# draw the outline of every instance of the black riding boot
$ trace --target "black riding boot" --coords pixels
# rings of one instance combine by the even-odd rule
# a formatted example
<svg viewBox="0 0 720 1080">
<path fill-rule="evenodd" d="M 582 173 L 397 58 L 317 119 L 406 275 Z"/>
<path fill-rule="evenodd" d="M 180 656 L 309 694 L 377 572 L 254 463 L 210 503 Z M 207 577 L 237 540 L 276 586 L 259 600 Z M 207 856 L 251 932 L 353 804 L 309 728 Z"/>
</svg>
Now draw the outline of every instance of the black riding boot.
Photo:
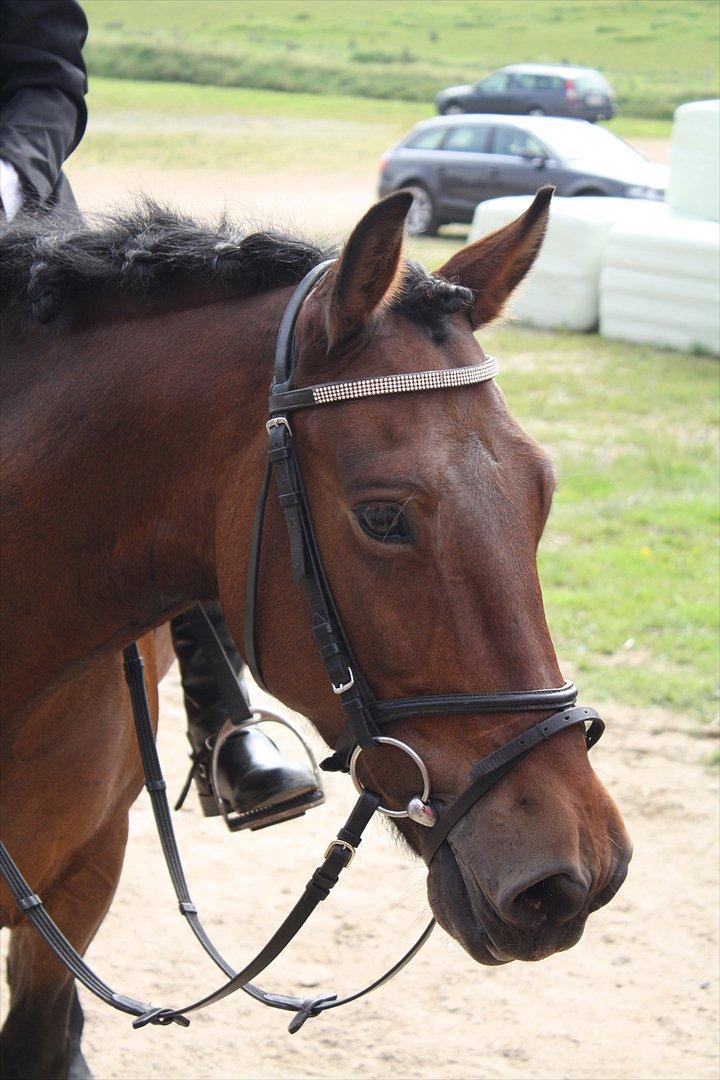
<svg viewBox="0 0 720 1080">
<path fill-rule="evenodd" d="M 223 745 L 218 762 L 217 793 L 242 819 L 246 814 L 248 828 L 281 819 L 277 812 L 287 803 L 288 812 L 295 808 L 298 815 L 319 800 L 315 779 L 308 766 L 289 763 L 269 738 L 255 726 L 233 734 Z M 203 812 L 207 817 L 221 813 L 210 784 L 209 775 L 212 742 L 228 717 L 210 665 L 197 638 L 193 621 L 203 616 L 191 609 L 171 621 L 173 643 L 180 667 L 188 725 L 188 736 L 196 765 L 194 777 Z M 236 672 L 239 676 L 243 666 L 218 603 L 203 605 Z M 297 816 L 291 812 L 281 817 Z"/>
</svg>

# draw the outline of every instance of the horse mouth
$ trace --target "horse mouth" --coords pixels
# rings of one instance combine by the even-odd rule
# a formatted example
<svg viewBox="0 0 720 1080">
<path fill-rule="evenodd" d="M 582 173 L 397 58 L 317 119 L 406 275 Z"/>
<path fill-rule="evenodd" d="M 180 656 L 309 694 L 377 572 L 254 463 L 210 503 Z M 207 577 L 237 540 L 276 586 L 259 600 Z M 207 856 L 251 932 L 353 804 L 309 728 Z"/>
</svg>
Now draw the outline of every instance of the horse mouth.
<svg viewBox="0 0 720 1080">
<path fill-rule="evenodd" d="M 436 920 L 454 939 L 458 941 L 475 961 L 486 966 L 497 966 L 516 960 L 537 961 L 572 947 L 581 938 L 590 907 L 586 907 L 570 921 L 548 930 L 523 931 L 504 922 L 491 905 L 471 871 L 465 867 L 449 844 L 445 844 L 437 853 L 431 865 L 428 877 L 428 895 L 431 908 Z"/>
</svg>

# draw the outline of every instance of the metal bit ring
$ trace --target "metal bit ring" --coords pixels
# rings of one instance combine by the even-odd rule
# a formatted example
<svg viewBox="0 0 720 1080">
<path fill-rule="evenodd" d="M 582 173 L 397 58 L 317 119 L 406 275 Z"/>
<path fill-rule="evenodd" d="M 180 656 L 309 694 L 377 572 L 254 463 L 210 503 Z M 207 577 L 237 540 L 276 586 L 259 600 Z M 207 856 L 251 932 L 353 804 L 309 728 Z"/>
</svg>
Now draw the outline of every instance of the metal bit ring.
<svg viewBox="0 0 720 1080">
<path fill-rule="evenodd" d="M 374 741 L 378 744 L 383 744 L 393 746 L 407 754 L 413 761 L 419 769 L 423 782 L 423 791 L 420 797 L 423 803 L 427 803 L 430 792 L 430 779 L 428 771 L 422 759 L 410 746 L 399 740 L 389 737 L 377 736 Z M 349 770 L 352 781 L 358 793 L 362 793 L 364 789 L 357 776 L 357 763 L 363 748 L 358 746 L 354 750 L 349 763 Z M 391 818 L 404 818 L 410 816 L 407 810 L 392 810 L 381 805 L 377 808 L 380 813 Z"/>
</svg>

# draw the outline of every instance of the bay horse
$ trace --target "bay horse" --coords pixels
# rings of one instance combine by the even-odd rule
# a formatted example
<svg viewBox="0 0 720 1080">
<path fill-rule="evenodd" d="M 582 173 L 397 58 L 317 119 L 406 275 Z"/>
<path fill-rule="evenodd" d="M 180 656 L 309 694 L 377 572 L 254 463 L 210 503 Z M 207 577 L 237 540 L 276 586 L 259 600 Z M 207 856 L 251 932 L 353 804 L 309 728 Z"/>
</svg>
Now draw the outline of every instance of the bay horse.
<svg viewBox="0 0 720 1080">
<path fill-rule="evenodd" d="M 267 390 L 280 318 L 296 284 L 325 254 L 312 244 L 271 233 L 241 234 L 224 221 L 214 230 L 148 203 L 95 228 L 64 229 L 51 219 L 14 222 L 3 237 L 0 282 L 5 350 L 2 439 L 3 500 L 2 839 L 71 942 L 84 951 L 112 901 L 124 855 L 129 810 L 142 781 L 118 652 L 140 638 L 152 689 L 170 660 L 162 624 L 201 600 L 220 599 L 235 640 L 240 641 L 252 518 L 264 462 Z M 301 414 L 292 422 L 324 561 L 343 620 L 369 681 L 385 697 L 559 686 L 562 681 L 543 610 L 535 556 L 553 496 L 553 471 L 546 456 L 513 419 L 495 381 L 396 398 L 378 397 Z M 482 965 L 541 959 L 578 942 L 589 913 L 609 901 L 625 878 L 632 848 L 619 812 L 588 762 L 583 734 L 576 725 L 533 750 L 459 821 L 428 867 L 428 898 L 437 921 Z M 408 195 L 394 194 L 372 207 L 355 228 L 340 256 L 303 304 L 296 326 L 297 384 L 470 367 L 484 357 L 473 332 L 496 318 L 532 265 L 546 228 L 551 189 L 544 189 L 520 219 L 457 253 L 432 276 L 402 257 Z M 80 1045 L 82 1014 L 73 981 L 22 920 L 3 886 L 0 917 L 12 930 L 9 967 L 11 1005 L 1 1039 L 6 1077 L 88 1076 Z M 279 507 L 270 503 L 265 524 L 255 633 L 265 681 L 275 697 L 310 719 L 327 743 L 335 745 L 344 717 L 322 673 L 305 602 L 291 578 L 288 541 Z M 528 726 L 522 714 L 507 710 L 483 716 L 409 717 L 396 725 L 428 765 L 434 788 L 451 797 L 464 789 L 471 764 Z M 413 788 L 412 764 L 388 751 L 367 753 L 364 773 L 389 805 L 402 805 Z M 420 852 L 419 826 L 406 818 L 397 824 L 409 846 Z"/>
</svg>

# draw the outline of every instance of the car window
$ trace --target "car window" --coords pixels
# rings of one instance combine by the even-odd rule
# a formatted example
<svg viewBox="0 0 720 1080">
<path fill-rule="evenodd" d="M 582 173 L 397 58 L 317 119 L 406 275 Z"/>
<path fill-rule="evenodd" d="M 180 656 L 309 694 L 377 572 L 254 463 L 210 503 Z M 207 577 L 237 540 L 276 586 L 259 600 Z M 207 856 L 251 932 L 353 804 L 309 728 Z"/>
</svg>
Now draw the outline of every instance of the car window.
<svg viewBox="0 0 720 1080">
<path fill-rule="evenodd" d="M 431 150 L 438 149 L 445 135 L 445 128 L 439 126 L 431 129 L 422 131 L 412 137 L 404 144 L 405 148 L 422 149 Z"/>
<path fill-rule="evenodd" d="M 498 154 L 527 157 L 545 157 L 546 153 L 543 147 L 532 135 L 518 128 L 506 127 L 496 128 L 493 146 L 493 152 Z"/>
<path fill-rule="evenodd" d="M 529 90 L 546 88 L 547 84 L 547 77 L 528 73 L 510 75 L 509 80 L 509 89 L 520 89 Z"/>
<path fill-rule="evenodd" d="M 508 76 L 501 73 L 497 73 L 487 77 L 476 84 L 476 89 L 482 93 L 495 93 L 505 91 L 508 81 Z"/>
<path fill-rule="evenodd" d="M 606 129 L 599 126 L 577 121 L 567 121 L 548 132 L 546 138 L 551 155 L 559 160 L 582 160 L 606 165 L 611 162 L 630 168 L 637 167 L 638 162 L 646 161 L 642 154 Z"/>
<path fill-rule="evenodd" d="M 489 139 L 489 126 L 475 124 L 473 125 L 460 125 L 449 130 L 443 144 L 443 150 L 474 152 L 482 153 L 486 151 Z"/>
<path fill-rule="evenodd" d="M 542 74 L 528 73 L 511 75 L 510 88 L 515 88 L 527 90 L 547 90 L 561 88 L 563 85 L 563 80 L 558 78 Z"/>
<path fill-rule="evenodd" d="M 597 92 L 604 94 L 608 92 L 609 88 L 608 84 L 604 77 L 598 72 L 587 72 L 573 79 L 575 88 L 578 93 Z"/>
</svg>

